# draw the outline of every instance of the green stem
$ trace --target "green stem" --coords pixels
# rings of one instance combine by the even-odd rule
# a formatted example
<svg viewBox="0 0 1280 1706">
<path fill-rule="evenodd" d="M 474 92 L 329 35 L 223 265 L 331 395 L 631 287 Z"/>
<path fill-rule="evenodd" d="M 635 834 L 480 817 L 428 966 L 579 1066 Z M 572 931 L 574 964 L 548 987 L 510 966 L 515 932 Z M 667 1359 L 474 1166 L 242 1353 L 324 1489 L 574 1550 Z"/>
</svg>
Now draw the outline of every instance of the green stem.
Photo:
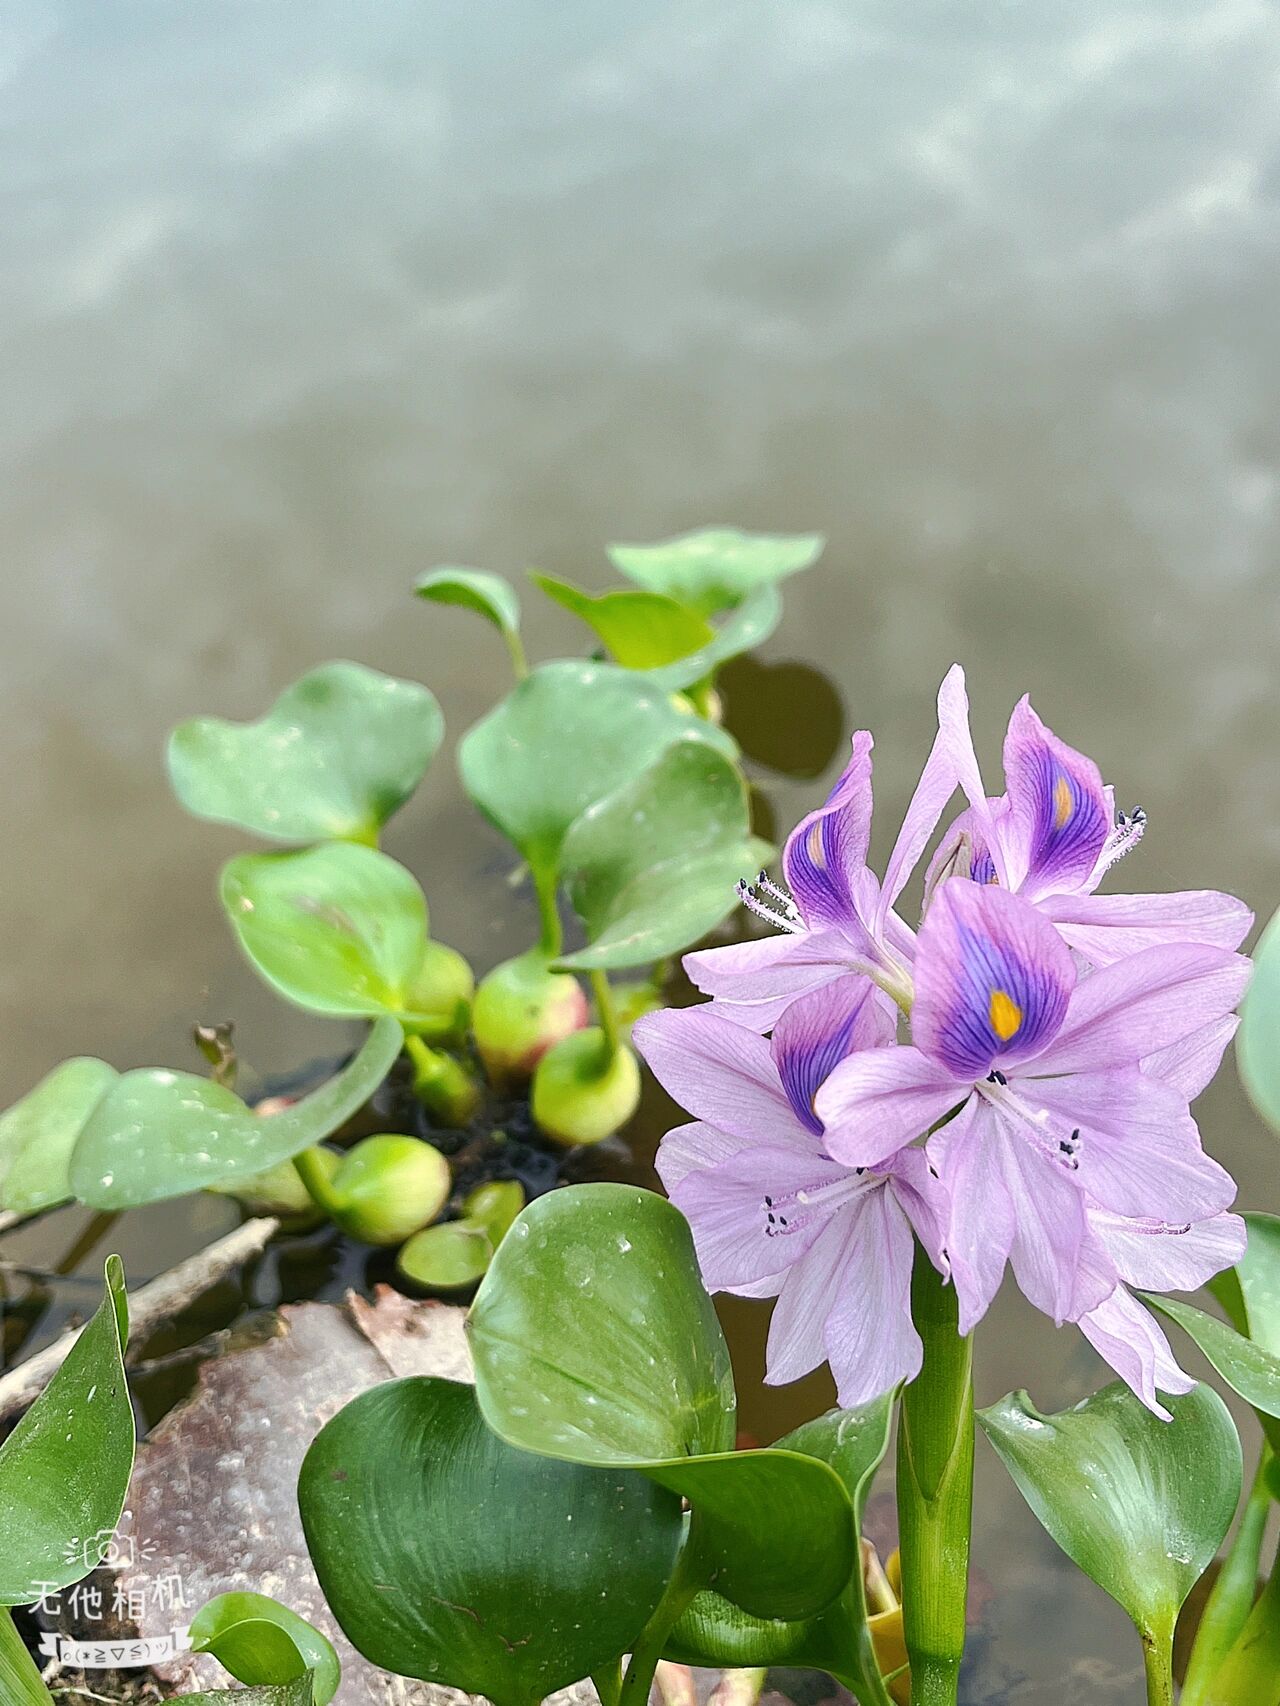
<svg viewBox="0 0 1280 1706">
<path fill-rule="evenodd" d="M 620 1658 L 607 1667 L 593 1674 L 591 1678 L 603 1706 L 619 1706 L 622 1684 L 622 1664 Z"/>
<path fill-rule="evenodd" d="M 1172 1636 L 1170 1632 L 1161 1639 L 1153 1640 L 1143 1639 L 1143 1649 L 1147 1696 L 1147 1706 L 1174 1706 L 1174 1690 L 1172 1668 Z"/>
<path fill-rule="evenodd" d="M 1266 1478 L 1271 1452 L 1265 1441 L 1258 1469 L 1235 1536 L 1204 1607 L 1187 1668 L 1182 1697 L 1183 1706 L 1205 1706 L 1210 1697 L 1210 1684 L 1247 1622 L 1255 1600 L 1263 1540 L 1272 1500 Z"/>
<path fill-rule="evenodd" d="M 626 1669 L 617 1706 L 648 1706 L 657 1665 L 673 1628 L 696 1595 L 707 1585 L 710 1571 L 702 1553 L 696 1514 L 691 1517 L 688 1532 L 667 1587 L 649 1622 L 637 1640 Z"/>
<path fill-rule="evenodd" d="M 563 928 L 558 906 L 557 882 L 555 872 L 535 869 L 532 873 L 541 924 L 540 947 L 544 956 L 550 961 L 558 958 L 563 948 Z"/>
<path fill-rule="evenodd" d="M 955 1288 L 945 1285 L 922 1250 L 917 1248 L 911 1287 L 913 1320 L 925 1346 L 921 1373 L 903 1392 L 899 1422 L 897 1490 L 903 1586 L 904 1633 L 911 1666 L 913 1706 L 956 1706 L 960 1663 L 963 1654 L 971 1519 L 974 1428 L 971 1339 L 959 1336 Z"/>
<path fill-rule="evenodd" d="M 1280 1561 L 1278 1557 L 1262 1593 L 1249 1615 L 1241 1632 L 1211 1682 L 1205 1696 L 1205 1706 L 1280 1706 Z"/>
<path fill-rule="evenodd" d="M 293 1157 L 293 1165 L 296 1172 L 312 1200 L 321 1211 L 332 1219 L 336 1217 L 342 1206 L 341 1202 L 324 1167 L 318 1148 L 313 1147 Z"/>
<path fill-rule="evenodd" d="M 588 974 L 595 999 L 596 1009 L 607 1047 L 606 1064 L 611 1063 L 616 1056 L 622 1040 L 613 992 L 605 970 L 593 970 Z"/>
<path fill-rule="evenodd" d="M 7 1706 L 53 1706 L 53 1697 L 43 1681 L 39 1670 L 18 1634 L 9 1608 L 0 1608 L 0 1700 Z"/>
<path fill-rule="evenodd" d="M 449 1125 L 460 1128 L 466 1126 L 476 1112 L 480 1098 L 479 1089 L 473 1078 L 453 1056 L 432 1048 L 419 1036 L 411 1034 L 405 1037 L 404 1048 L 414 1066 L 413 1088 L 415 1095 L 431 1112 Z"/>
<path fill-rule="evenodd" d="M 520 634 L 516 629 L 503 625 L 502 632 L 510 657 L 516 682 L 523 681 L 529 673 L 527 657 Z"/>
</svg>

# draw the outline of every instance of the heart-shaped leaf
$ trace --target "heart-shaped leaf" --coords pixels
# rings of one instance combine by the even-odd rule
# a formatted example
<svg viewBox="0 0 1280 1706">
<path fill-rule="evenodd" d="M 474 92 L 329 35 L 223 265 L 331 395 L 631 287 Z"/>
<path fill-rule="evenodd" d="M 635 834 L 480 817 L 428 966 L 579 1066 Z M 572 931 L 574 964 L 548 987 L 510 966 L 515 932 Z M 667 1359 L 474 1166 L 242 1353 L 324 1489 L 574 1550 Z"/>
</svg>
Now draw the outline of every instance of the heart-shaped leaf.
<svg viewBox="0 0 1280 1706">
<path fill-rule="evenodd" d="M 589 626 L 618 664 L 627 669 L 648 669 L 670 664 L 694 652 L 714 639 L 715 631 L 705 618 L 665 594 L 627 589 L 590 594 L 559 578 L 533 571 L 530 578 L 546 594 Z"/>
<path fill-rule="evenodd" d="M 750 592 L 811 566 L 821 553 L 825 542 L 821 535 L 780 536 L 752 533 L 730 527 L 709 527 L 652 545 L 613 545 L 608 548 L 609 559 L 620 572 L 646 588 L 664 593 L 706 615 L 737 605 Z"/>
<path fill-rule="evenodd" d="M 644 1477 L 611 1469 L 591 1469 L 513 1450 L 483 1426 L 471 1387 L 418 1376 L 388 1383 L 359 1396 L 325 1426 L 306 1455 L 299 1483 L 299 1504 L 309 1549 L 328 1603 L 353 1645 L 381 1668 L 482 1694 L 499 1706 L 534 1706 L 551 1692 L 599 1670 L 630 1650 L 657 1605 L 675 1563 L 683 1532 L 679 1501 Z"/>
<path fill-rule="evenodd" d="M 562 867 L 572 903 L 586 927 L 589 946 L 561 960 L 561 965 L 579 969 L 631 967 L 688 948 L 738 906 L 737 881 L 758 871 L 773 854 L 768 844 L 751 837 L 746 784 L 733 762 L 709 746 L 687 741 L 667 750 L 646 771 L 587 809 L 570 827 L 563 844 Z"/>
<path fill-rule="evenodd" d="M 171 783 L 181 803 L 196 816 L 231 824 L 274 840 L 298 842 L 338 839 L 373 842 L 380 828 L 411 795 L 428 768 L 443 735 L 443 720 L 437 700 L 426 688 L 339 660 L 314 669 L 285 690 L 262 720 L 241 724 L 203 716 L 179 725 L 169 739 L 168 760 Z"/>
<path fill-rule="evenodd" d="M 668 1657 L 684 1663 L 727 1668 L 785 1664 L 828 1671 L 846 1683 L 860 1699 L 873 1697 L 867 1682 L 875 1657 L 867 1624 L 862 1572 L 856 1568 L 848 1585 L 834 1605 L 816 1618 L 790 1622 L 752 1617 L 717 1592 L 699 1594 L 674 1628 L 665 1651 Z M 870 1485 L 889 1445 L 895 1396 L 891 1392 L 859 1409 L 830 1412 L 785 1436 L 777 1446 L 827 1462 L 842 1480 L 853 1506 L 855 1526 L 860 1527 Z"/>
<path fill-rule="evenodd" d="M 420 886 L 408 870 L 380 851 L 351 844 L 330 843 L 295 852 L 241 855 L 224 866 L 220 886 L 222 903 L 240 946 L 260 975 L 285 998 L 308 1011 L 335 1017 L 370 1017 L 389 1012 L 410 1029 L 429 1035 L 447 1035 L 457 1024 L 457 999 L 433 1006 L 423 973 L 427 949 L 428 912 Z"/>
<path fill-rule="evenodd" d="M 1144 1300 L 1179 1325 L 1193 1340 L 1226 1383 L 1252 1405 L 1274 1449 L 1280 1450 L 1280 1357 L 1262 1345 L 1236 1332 L 1232 1327 L 1203 1311 L 1178 1299 L 1153 1293 L 1143 1293 Z"/>
<path fill-rule="evenodd" d="M 777 627 L 782 615 L 782 600 L 776 586 L 764 585 L 750 593 L 704 645 L 675 661 L 645 671 L 645 678 L 650 684 L 669 692 L 680 692 L 714 675 L 721 665 L 745 653 L 768 638 Z"/>
<path fill-rule="evenodd" d="M 471 798 L 522 854 L 538 878 L 545 881 L 557 874 L 562 843 L 570 825 L 590 806 L 642 771 L 663 751 L 680 741 L 703 742 L 732 757 L 736 749 L 728 735 L 681 711 L 642 677 L 613 665 L 573 659 L 540 666 L 464 736 L 458 752 L 462 778 Z"/>
<path fill-rule="evenodd" d="M 1280 1134 L 1280 914 L 1279 910 L 1270 921 L 1254 952 L 1252 978 L 1241 1009 L 1241 1021 L 1237 1037 L 1237 1057 L 1240 1076 L 1257 1112 L 1276 1132 Z"/>
<path fill-rule="evenodd" d="M 67 1201 L 73 1195 L 68 1175 L 70 1156 L 89 1116 L 118 1074 L 109 1064 L 90 1056 L 66 1060 L 52 1071 L 22 1099 L 0 1115 L 0 1206 L 17 1214 L 31 1213 Z"/>
<path fill-rule="evenodd" d="M 621 1185 L 596 1183 L 551 1192 L 524 1210 L 499 1248 L 470 1313 L 468 1324 L 482 1414 L 497 1434 L 519 1448 L 586 1464 L 637 1469 L 690 1501 L 715 1589 L 757 1615 L 806 1616 L 825 1608 L 848 1584 L 857 1546 L 849 1497 L 829 1466 L 786 1450 L 734 1452 L 736 1402 L 728 1354 L 711 1301 L 701 1285 L 689 1227 L 676 1209 L 658 1195 Z"/>
<path fill-rule="evenodd" d="M 24 1605 L 81 1579 L 104 1558 L 124 1506 L 133 1466 L 136 1430 L 122 1362 L 128 1334 L 128 1308 L 121 1262 L 114 1255 L 106 1261 L 104 1299 L 51 1380 L 0 1449 L 0 1606 Z"/>
<path fill-rule="evenodd" d="M 328 1706 L 338 1689 L 342 1672 L 336 1651 L 326 1637 L 288 1607 L 264 1595 L 250 1592 L 231 1592 L 208 1601 L 193 1618 L 189 1633 L 193 1652 L 210 1652 L 237 1681 L 253 1685 L 281 1685 L 311 1677 L 314 1706 Z"/>
<path fill-rule="evenodd" d="M 143 1069 L 122 1074 L 91 1114 L 72 1158 L 71 1185 L 78 1200 L 102 1210 L 123 1209 L 254 1176 L 322 1141 L 360 1109 L 382 1082 L 401 1049 L 404 1034 L 396 1020 L 385 1017 L 376 1022 L 359 1052 L 339 1074 L 298 1102 L 273 1115 L 258 1118 L 232 1091 L 198 1076 L 161 1069 Z"/>
<path fill-rule="evenodd" d="M 1064 1552 L 1129 1614 L 1145 1643 L 1167 1656 L 1178 1611 L 1197 1580 L 1212 1561 L 1234 1515 L 1241 1489 L 1241 1450 L 1234 1426 L 1221 1398 L 1203 1384 L 1184 1395 L 1165 1398 L 1174 1418 L 1166 1423 L 1151 1414 L 1125 1386 L 1116 1382 L 1069 1410 L 1047 1417 L 1036 1411 L 1025 1393 L 1014 1393 L 977 1415 L 982 1427 L 1035 1515 Z"/>
<path fill-rule="evenodd" d="M 461 567 L 447 566 L 428 571 L 419 578 L 415 586 L 416 595 L 432 603 L 467 609 L 481 616 L 505 634 L 517 633 L 520 625 L 519 603 L 515 588 L 501 576 L 491 572 Z"/>
</svg>

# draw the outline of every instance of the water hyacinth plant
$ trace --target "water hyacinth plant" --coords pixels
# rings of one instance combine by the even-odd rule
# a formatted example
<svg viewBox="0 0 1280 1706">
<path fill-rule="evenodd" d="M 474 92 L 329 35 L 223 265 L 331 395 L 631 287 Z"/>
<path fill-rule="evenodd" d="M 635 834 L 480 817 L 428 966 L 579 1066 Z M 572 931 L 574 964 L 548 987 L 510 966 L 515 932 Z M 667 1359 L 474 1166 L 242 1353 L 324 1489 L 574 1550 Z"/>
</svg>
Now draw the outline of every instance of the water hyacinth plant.
<svg viewBox="0 0 1280 1706">
<path fill-rule="evenodd" d="M 245 724 L 200 716 L 174 730 L 167 753 L 172 788 L 188 811 L 276 844 L 231 858 L 219 879 L 221 904 L 243 955 L 281 998 L 320 1017 L 370 1022 L 365 1042 L 341 1072 L 306 1097 L 250 1108 L 235 1092 L 235 1050 L 214 1044 L 212 1077 L 162 1068 L 119 1074 L 102 1060 L 68 1060 L 0 1119 L 0 1207 L 24 1216 L 73 1199 L 108 1212 L 209 1188 L 296 1223 L 325 1217 L 363 1243 L 403 1249 L 401 1274 L 412 1283 L 446 1290 L 475 1283 L 524 1198 L 519 1181 L 503 1176 L 505 1127 L 513 1121 L 552 1148 L 599 1143 L 627 1124 L 640 1098 L 640 1069 L 627 1037 L 632 1017 L 661 1003 L 659 980 L 668 957 L 703 937 L 735 909 L 734 883 L 772 851 L 753 832 L 739 747 L 719 722 L 716 671 L 773 631 L 781 615 L 780 581 L 815 561 L 822 541 L 718 528 L 611 553 L 633 587 L 591 596 L 541 574 L 533 580 L 584 619 L 609 656 L 528 663 L 515 588 L 494 573 L 448 567 L 424 575 L 415 590 L 427 608 L 460 607 L 481 615 L 504 636 L 516 684 L 461 740 L 458 759 L 466 791 L 521 859 L 538 904 L 537 941 L 477 981 L 464 957 L 434 936 L 419 879 L 380 849 L 382 829 L 421 784 L 443 739 L 444 715 L 429 689 L 345 661 L 321 665 L 286 689 L 262 718 Z M 419 1105 L 422 1130 L 375 1131 L 342 1154 L 325 1143 L 368 1103 L 390 1072 Z M 466 1155 L 467 1175 L 456 1192 L 451 1157 Z M 482 1196 L 487 1184 L 503 1187 L 499 1211 Z M 575 940 L 566 942 L 564 901 L 573 912 Z M 615 973 L 643 974 L 617 986 Z"/>
<path fill-rule="evenodd" d="M 571 1186 L 530 1203 L 502 1241 L 468 1317 L 476 1396 L 442 1381 L 401 1381 L 355 1402 L 322 1432 L 304 1467 L 299 1497 L 317 1571 L 348 1634 L 375 1662 L 528 1706 L 554 1683 L 590 1673 L 605 1706 L 641 1706 L 660 1664 L 730 1667 L 751 1699 L 770 1664 L 827 1670 L 867 1705 L 956 1706 L 963 1649 L 976 1423 L 1060 1548 L 1128 1613 L 1139 1633 L 1149 1702 L 1174 1701 L 1173 1636 L 1179 1612 L 1227 1533 L 1242 1490 L 1242 1448 L 1223 1399 L 1182 1372 L 1152 1310 L 1174 1319 L 1260 1417 L 1266 1443 L 1237 1537 L 1206 1604 L 1185 1673 L 1185 1706 L 1280 1703 L 1280 1571 L 1254 1602 L 1280 1435 L 1280 1219 L 1232 1214 L 1233 1181 L 1203 1150 L 1190 1105 L 1220 1064 L 1247 981 L 1248 910 L 1225 894 L 1097 895 L 1098 882 L 1141 838 L 1143 814 L 1118 816 L 1094 766 L 1047 731 L 1024 700 L 1009 725 L 1005 796 L 985 796 L 969 736 L 962 675 L 952 670 L 939 697 L 939 731 L 882 882 L 869 870 L 870 736 L 855 735 L 849 769 L 786 843 L 783 885 L 762 874 L 743 894 L 776 934 L 689 955 L 686 964 L 709 1003 L 640 1017 L 636 1046 L 692 1120 L 667 1133 L 657 1165 L 671 1201 L 622 1185 Z M 1122 1378 L 1060 1415 L 1043 1416 L 1021 1392 L 974 1415 L 971 1342 L 1008 1266 L 1027 1297 L 1057 1323 L 1075 1323 Z M 708 1291 L 774 1299 L 766 1378 L 782 1383 L 829 1362 L 842 1406 L 764 1450 L 734 1450 L 735 1383 Z M 1273 926 L 1246 1013 L 1242 1056 L 1259 1109 L 1279 1124 L 1280 952 Z M 867 1546 L 850 1546 L 897 1414 L 899 1551 L 884 1569 Z M 493 1489 L 556 1470 L 536 1504 L 484 1503 L 468 1483 L 480 1452 L 494 1453 Z M 966 803 L 930 861 L 918 926 L 904 918 L 900 898 L 958 790 Z M 1229 1320 L 1164 1295 L 1210 1283 Z M 614 1498 L 617 1523 L 602 1522 L 591 1497 Z"/>
</svg>

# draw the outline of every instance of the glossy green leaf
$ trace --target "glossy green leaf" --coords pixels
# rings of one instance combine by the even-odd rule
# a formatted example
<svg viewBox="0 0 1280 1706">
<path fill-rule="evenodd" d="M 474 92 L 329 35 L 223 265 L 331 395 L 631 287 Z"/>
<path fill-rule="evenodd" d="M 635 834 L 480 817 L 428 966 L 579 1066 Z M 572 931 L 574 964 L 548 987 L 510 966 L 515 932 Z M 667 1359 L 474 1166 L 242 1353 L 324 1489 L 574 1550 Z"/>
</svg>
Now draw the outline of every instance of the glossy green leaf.
<svg viewBox="0 0 1280 1706">
<path fill-rule="evenodd" d="M 30 1213 L 64 1202 L 73 1195 L 68 1175 L 71 1154 L 88 1118 L 118 1074 L 109 1064 L 92 1057 L 79 1057 L 62 1062 L 18 1102 L 0 1115 L 0 1206 L 16 1214 Z"/>
<path fill-rule="evenodd" d="M 305 1675 L 283 1684 L 258 1686 L 242 1689 L 220 1689 L 181 1695 L 172 1699 L 168 1706 L 313 1706 L 313 1685 L 310 1676 Z"/>
<path fill-rule="evenodd" d="M 220 887 L 222 903 L 241 948 L 260 975 L 285 998 L 308 1011 L 335 1017 L 370 1017 L 389 1012 L 411 1029 L 446 1034 L 457 1024 L 457 998 L 434 1002 L 429 978 L 422 976 L 428 955 L 428 911 L 420 886 L 407 869 L 380 851 L 334 842 L 295 852 L 241 855 L 224 866 Z"/>
<path fill-rule="evenodd" d="M 386 1017 L 376 1022 L 359 1052 L 339 1074 L 298 1102 L 269 1117 L 258 1117 L 232 1092 L 206 1079 L 161 1068 L 123 1073 L 92 1114 L 73 1155 L 70 1180 L 77 1199 L 102 1210 L 122 1209 L 252 1177 L 324 1140 L 360 1109 L 382 1082 L 401 1049 L 404 1034 L 396 1020 Z"/>
<path fill-rule="evenodd" d="M 680 692 L 714 675 L 721 665 L 747 652 L 770 636 L 777 627 L 782 615 L 782 599 L 777 587 L 766 585 L 749 594 L 702 647 L 676 661 L 647 670 L 644 679 L 665 691 Z"/>
<path fill-rule="evenodd" d="M 1280 1134 L 1280 914 L 1279 910 L 1270 921 L 1255 950 L 1252 978 L 1241 1009 L 1241 1021 L 1237 1037 L 1237 1057 L 1240 1076 L 1257 1112 L 1276 1132 Z"/>
<path fill-rule="evenodd" d="M 1280 1449 L 1280 1357 L 1262 1345 L 1236 1332 L 1232 1327 L 1201 1310 L 1176 1298 L 1143 1292 L 1144 1301 L 1176 1323 L 1192 1338 L 1224 1381 L 1255 1408 L 1274 1449 Z"/>
<path fill-rule="evenodd" d="M 291 1609 L 266 1595 L 250 1592 L 230 1592 L 210 1600 L 198 1612 L 189 1626 L 192 1651 L 211 1653 L 235 1679 L 251 1685 L 281 1685 L 311 1676 L 315 1706 L 328 1706 L 338 1689 L 342 1672 L 337 1654 L 327 1638 Z"/>
<path fill-rule="evenodd" d="M 1242 1215 L 1247 1231 L 1247 1249 L 1236 1267 L 1214 1277 L 1208 1287 L 1223 1305 L 1236 1328 L 1274 1356 L 1280 1356 L 1280 1217 L 1253 1212 Z"/>
<path fill-rule="evenodd" d="M 561 959 L 560 964 L 574 969 L 621 968 L 645 964 L 691 946 L 738 906 L 737 881 L 755 875 L 774 853 L 770 845 L 751 836 L 746 784 L 733 762 L 711 747 L 687 741 L 667 750 L 646 771 L 589 808 L 570 826 L 562 850 L 562 868 L 571 901 L 587 929 L 588 947 Z"/>
<path fill-rule="evenodd" d="M 631 1647 L 657 1604 L 674 1565 L 683 1532 L 679 1501 L 641 1476 L 610 1469 L 590 1469 L 512 1450 L 483 1425 L 471 1387 L 421 1376 L 387 1383 L 358 1397 L 325 1426 L 306 1455 L 299 1482 L 299 1504 L 311 1556 L 329 1605 L 351 1642 L 381 1668 L 482 1694 L 499 1706 L 533 1706 L 550 1693 L 607 1665 Z"/>
<path fill-rule="evenodd" d="M 659 754 L 680 741 L 705 743 L 732 757 L 736 748 L 727 734 L 680 710 L 643 678 L 613 665 L 576 660 L 555 662 L 538 668 L 462 738 L 458 760 L 467 792 L 500 831 L 510 839 L 540 878 L 555 875 L 567 829 L 586 809 L 647 768 Z"/>
<path fill-rule="evenodd" d="M 42 1678 L 40 1670 L 16 1629 L 10 1609 L 0 1606 L 0 1700 L 7 1706 L 54 1706 L 53 1698 Z"/>
<path fill-rule="evenodd" d="M 711 1301 L 702 1287 L 689 1228 L 675 1207 L 656 1194 L 617 1184 L 593 1184 L 551 1192 L 526 1207 L 497 1252 L 470 1313 L 468 1324 L 481 1409 L 490 1427 L 513 1446 L 581 1463 L 638 1469 L 689 1500 L 699 1526 L 702 1555 L 712 1560 L 712 1585 L 749 1612 L 802 1617 L 827 1606 L 848 1583 L 856 1549 L 850 1500 L 829 1467 L 788 1451 L 734 1452 L 736 1401 L 727 1351 Z"/>
<path fill-rule="evenodd" d="M 862 1699 L 863 1670 L 874 1662 L 868 1634 L 863 1633 L 865 1610 L 860 1569 L 832 1607 L 816 1618 L 796 1622 L 753 1617 L 715 1591 L 699 1594 L 674 1629 L 665 1651 L 668 1657 L 683 1663 L 726 1668 L 784 1664 L 824 1670 L 843 1679 Z M 872 1480 L 889 1447 L 895 1395 L 890 1393 L 859 1409 L 834 1411 L 802 1426 L 777 1442 L 778 1446 L 828 1463 L 842 1481 L 853 1506 L 855 1526 L 860 1527 Z"/>
<path fill-rule="evenodd" d="M 285 690 L 262 720 L 241 724 L 203 716 L 178 725 L 169 741 L 168 760 L 171 783 L 182 805 L 196 816 L 231 824 L 271 839 L 294 842 L 342 839 L 373 841 L 379 829 L 411 795 L 428 768 L 443 736 L 443 720 L 437 700 L 425 687 L 340 660 L 318 667 Z"/>
<path fill-rule="evenodd" d="M 749 593 L 813 565 L 826 543 L 820 535 L 783 536 L 752 533 L 729 527 L 703 528 L 654 545 L 611 545 L 607 551 L 612 564 L 624 575 L 649 589 L 661 592 L 707 615 L 737 605 Z"/>
<path fill-rule="evenodd" d="M 133 1466 L 136 1430 L 122 1362 L 128 1334 L 128 1309 L 122 1264 L 114 1255 L 105 1262 L 105 1297 L 51 1380 L 0 1449 L 0 1606 L 24 1605 L 81 1579 L 104 1558 L 123 1509 Z"/>
<path fill-rule="evenodd" d="M 618 664 L 627 669 L 648 669 L 676 662 L 712 641 L 716 632 L 703 616 L 664 594 L 627 589 L 590 594 L 557 577 L 535 572 L 530 577 L 542 591 L 589 626 Z"/>
<path fill-rule="evenodd" d="M 1241 1493 L 1241 1450 L 1234 1426 L 1222 1400 L 1206 1385 L 1166 1400 L 1174 1418 L 1167 1423 L 1152 1415 L 1124 1385 L 1115 1382 L 1071 1410 L 1048 1416 L 1037 1413 L 1025 1393 L 1013 1393 L 978 1415 L 979 1422 L 1035 1515 L 1064 1552 L 1129 1614 L 1144 1641 L 1167 1649 L 1180 1606 L 1215 1555 L 1230 1525 Z"/>
<path fill-rule="evenodd" d="M 466 609 L 479 615 L 505 634 L 517 633 L 520 625 L 519 603 L 515 589 L 505 578 L 492 572 L 449 566 L 431 570 L 420 577 L 415 586 L 416 595 L 429 602 Z"/>
</svg>

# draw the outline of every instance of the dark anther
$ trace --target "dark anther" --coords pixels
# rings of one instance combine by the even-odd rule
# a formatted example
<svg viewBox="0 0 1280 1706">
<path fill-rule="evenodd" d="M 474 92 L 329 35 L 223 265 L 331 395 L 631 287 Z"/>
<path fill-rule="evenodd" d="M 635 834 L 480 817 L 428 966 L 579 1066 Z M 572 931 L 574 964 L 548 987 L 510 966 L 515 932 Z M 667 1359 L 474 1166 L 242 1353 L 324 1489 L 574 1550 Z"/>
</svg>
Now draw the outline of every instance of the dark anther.
<svg viewBox="0 0 1280 1706">
<path fill-rule="evenodd" d="M 996 1070 L 992 1070 L 989 1075 L 988 1081 L 1003 1087 L 1007 1085 L 1007 1079 L 1004 1074 Z"/>
</svg>

